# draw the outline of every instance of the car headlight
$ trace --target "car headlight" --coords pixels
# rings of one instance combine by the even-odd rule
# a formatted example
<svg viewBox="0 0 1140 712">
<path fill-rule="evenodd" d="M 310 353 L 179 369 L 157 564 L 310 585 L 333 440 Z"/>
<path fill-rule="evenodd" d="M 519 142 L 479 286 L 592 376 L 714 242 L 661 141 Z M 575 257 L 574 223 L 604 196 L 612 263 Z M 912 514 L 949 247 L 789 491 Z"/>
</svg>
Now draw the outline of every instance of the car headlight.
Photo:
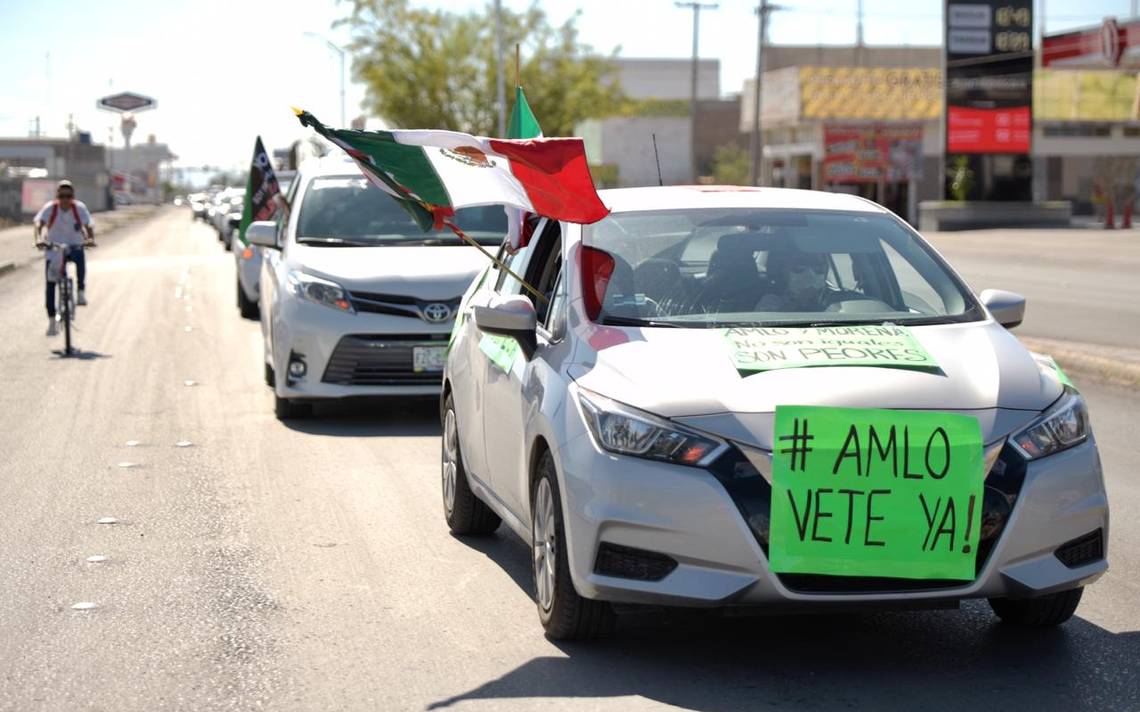
<svg viewBox="0 0 1140 712">
<path fill-rule="evenodd" d="M 578 396 L 586 423 L 596 443 L 609 452 L 691 466 L 702 466 L 710 462 L 728 446 L 722 441 L 693 431 L 661 418 L 583 389 L 579 389 Z"/>
<path fill-rule="evenodd" d="M 355 313 L 346 290 L 337 283 L 297 271 L 290 271 L 287 280 L 288 290 L 295 296 L 319 304 L 343 311 Z"/>
<path fill-rule="evenodd" d="M 1011 441 L 1019 452 L 1028 460 L 1035 460 L 1067 449 L 1086 441 L 1090 432 L 1088 412 L 1083 398 L 1074 390 L 1066 389 L 1063 395 L 1041 416 L 1028 426 L 1011 437 Z"/>
</svg>

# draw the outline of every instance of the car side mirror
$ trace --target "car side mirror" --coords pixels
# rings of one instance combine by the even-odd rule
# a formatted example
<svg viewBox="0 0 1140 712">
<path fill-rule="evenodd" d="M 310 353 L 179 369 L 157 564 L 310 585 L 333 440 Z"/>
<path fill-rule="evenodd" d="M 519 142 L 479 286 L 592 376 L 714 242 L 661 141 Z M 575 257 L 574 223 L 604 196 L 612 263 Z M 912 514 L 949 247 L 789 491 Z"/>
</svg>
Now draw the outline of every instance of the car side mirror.
<svg viewBox="0 0 1140 712">
<path fill-rule="evenodd" d="M 1026 298 L 1016 293 L 1003 290 L 987 289 L 980 294 L 980 299 L 982 303 L 1002 326 L 1008 329 L 1012 329 L 1021 324 L 1024 318 L 1026 303 Z"/>
<path fill-rule="evenodd" d="M 478 329 L 486 333 L 512 337 L 518 341 L 527 360 L 531 359 L 537 347 L 536 332 L 537 319 L 534 307 L 528 298 L 521 295 L 512 295 L 503 297 L 494 297 L 487 306 L 474 306 L 474 320 Z"/>
<path fill-rule="evenodd" d="M 255 221 L 250 224 L 246 231 L 246 237 L 247 241 L 253 244 L 274 249 L 278 249 L 277 238 L 277 224 L 273 221 Z"/>
</svg>

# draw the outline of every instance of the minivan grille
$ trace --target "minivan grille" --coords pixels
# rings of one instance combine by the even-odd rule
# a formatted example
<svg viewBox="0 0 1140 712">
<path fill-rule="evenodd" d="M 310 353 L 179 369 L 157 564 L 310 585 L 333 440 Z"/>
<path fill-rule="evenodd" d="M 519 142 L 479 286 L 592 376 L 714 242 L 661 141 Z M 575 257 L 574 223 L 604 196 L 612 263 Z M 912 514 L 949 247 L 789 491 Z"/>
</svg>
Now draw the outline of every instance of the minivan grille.
<svg viewBox="0 0 1140 712">
<path fill-rule="evenodd" d="M 368 386 L 401 385 L 428 385 L 442 383 L 442 373 L 437 371 L 415 372 L 413 366 L 413 351 L 415 346 L 432 345 L 439 346 L 447 343 L 448 334 L 418 335 L 349 335 L 341 338 L 327 364 L 322 381 L 329 384 Z"/>
</svg>

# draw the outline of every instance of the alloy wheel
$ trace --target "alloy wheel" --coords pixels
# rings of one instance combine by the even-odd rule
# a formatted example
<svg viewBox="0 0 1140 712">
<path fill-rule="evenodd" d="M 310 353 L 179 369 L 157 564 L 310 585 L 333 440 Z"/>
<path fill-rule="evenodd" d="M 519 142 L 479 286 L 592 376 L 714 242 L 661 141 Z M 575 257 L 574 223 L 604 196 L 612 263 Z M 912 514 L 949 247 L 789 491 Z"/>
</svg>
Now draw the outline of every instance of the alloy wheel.
<svg viewBox="0 0 1140 712">
<path fill-rule="evenodd" d="M 452 514 L 455 504 L 458 453 L 456 420 L 453 409 L 446 410 L 443 442 L 442 487 L 445 510 L 448 516 Z"/>
<path fill-rule="evenodd" d="M 544 478 L 539 481 L 536 493 L 532 535 L 533 539 L 534 573 L 538 602 L 543 611 L 549 611 L 553 603 L 555 584 L 556 558 L 557 554 L 556 527 L 553 498 L 549 481 Z"/>
</svg>

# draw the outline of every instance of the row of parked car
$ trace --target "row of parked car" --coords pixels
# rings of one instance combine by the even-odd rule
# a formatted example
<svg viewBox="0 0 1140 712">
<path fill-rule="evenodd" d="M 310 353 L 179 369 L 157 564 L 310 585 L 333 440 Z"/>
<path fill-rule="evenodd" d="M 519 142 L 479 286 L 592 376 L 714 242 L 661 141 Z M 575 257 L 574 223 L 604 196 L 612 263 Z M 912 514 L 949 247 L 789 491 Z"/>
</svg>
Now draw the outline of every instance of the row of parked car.
<svg viewBox="0 0 1140 712">
<path fill-rule="evenodd" d="M 506 215 L 499 205 L 460 210 L 455 220 L 476 241 L 497 253 L 503 269 L 450 233 L 425 233 L 341 154 L 305 162 L 289 184 L 276 220 L 252 223 L 238 258 L 238 302 L 244 316 L 260 315 L 264 374 L 279 419 L 310 417 L 315 401 L 352 396 L 439 396 L 442 427 L 440 478 L 444 518 L 456 535 L 491 534 L 503 523 L 531 545 L 538 617 L 552 638 L 581 638 L 603 634 L 614 625 L 614 602 L 765 610 L 943 606 L 986 597 L 999 617 L 1009 622 L 1055 626 L 1072 616 L 1085 586 L 1105 572 L 1108 512 L 1099 460 L 1083 399 L 1058 368 L 1028 352 L 1008 331 L 1023 319 L 1025 300 L 1005 291 L 974 292 L 914 230 L 888 210 L 858 197 L 807 191 L 686 186 L 601 191 L 611 216 L 591 226 L 542 219 L 520 249 L 508 249 Z M 774 436 L 776 408 L 786 405 L 938 412 L 977 420 L 984 495 L 960 519 L 980 521 L 973 545 L 951 544 L 969 558 L 970 576 L 792 574 L 771 567 L 776 458 L 788 451 Z M 831 349 L 838 366 L 743 368 L 730 338 L 761 338 L 851 328 L 906 330 L 929 360 L 922 368 L 840 363 L 851 354 Z M 843 522 L 866 509 L 855 543 L 874 545 L 872 503 L 827 509 L 819 494 L 810 537 L 843 549 Z M 200 216 L 234 216 L 238 191 L 217 194 Z M 223 242 L 233 232 L 225 217 L 216 226 Z M 884 491 L 900 487 L 897 475 L 879 481 Z M 802 458 L 812 451 L 804 421 Z"/>
</svg>

